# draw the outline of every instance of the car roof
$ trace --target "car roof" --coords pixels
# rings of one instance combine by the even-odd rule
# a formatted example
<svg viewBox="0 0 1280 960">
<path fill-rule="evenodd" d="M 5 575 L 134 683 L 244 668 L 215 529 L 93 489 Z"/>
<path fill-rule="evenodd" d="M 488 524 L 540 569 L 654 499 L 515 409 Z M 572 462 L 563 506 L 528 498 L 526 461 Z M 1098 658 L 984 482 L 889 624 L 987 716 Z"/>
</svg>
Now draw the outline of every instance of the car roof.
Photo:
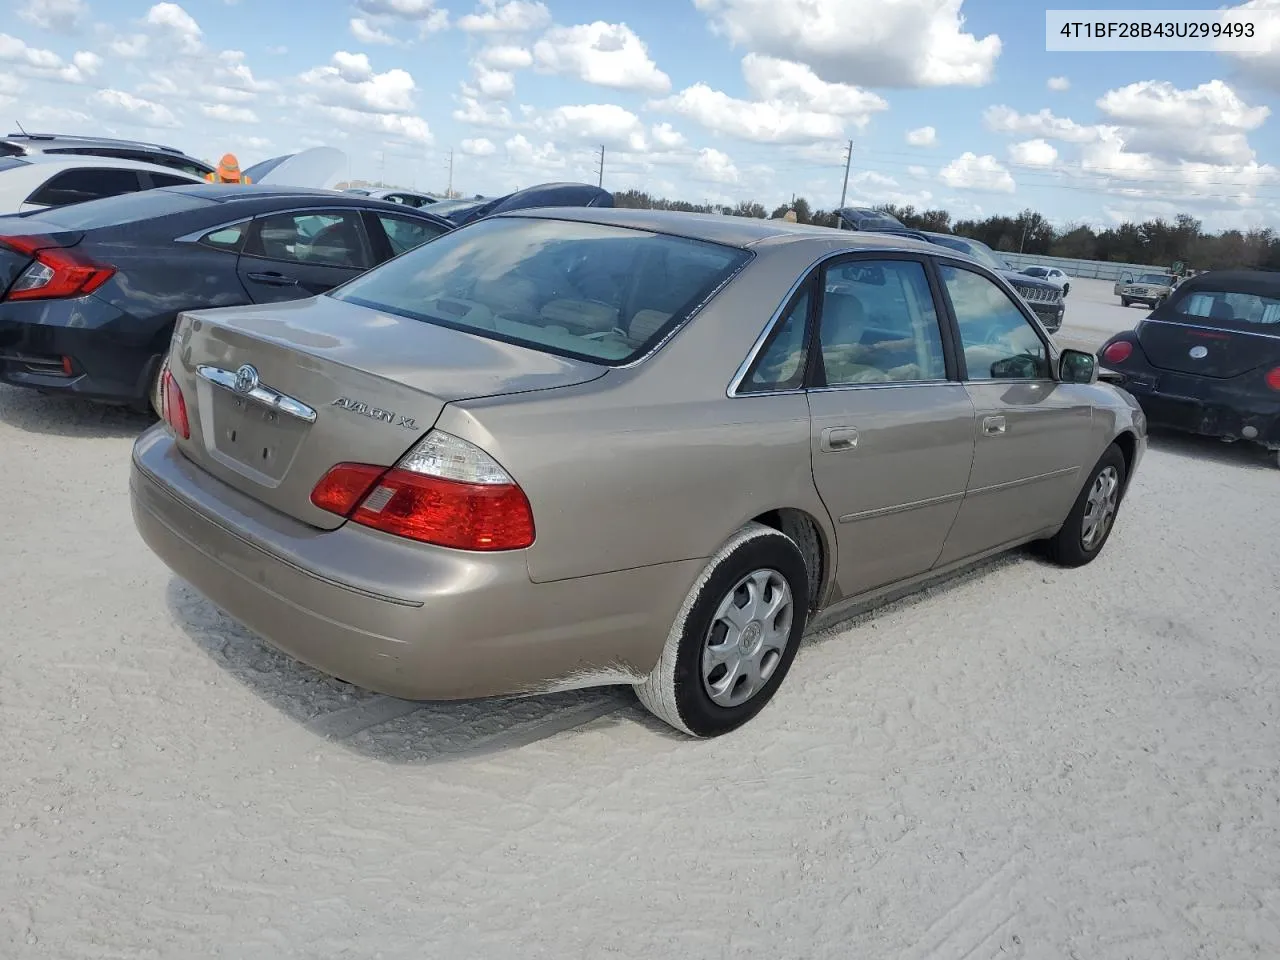
<svg viewBox="0 0 1280 960">
<path fill-rule="evenodd" d="M 1187 279 L 1177 288 L 1180 296 L 1202 290 L 1232 293 L 1245 293 L 1272 298 L 1280 298 L 1280 272 L 1267 270 L 1256 270 L 1227 269 L 1208 271 Z"/>
<path fill-rule="evenodd" d="M 68 155 L 35 153 L 18 158 L 35 170 L 47 170 L 51 168 L 119 168 L 171 175 L 192 177 L 192 186 L 202 183 L 196 176 L 174 168 L 131 159 L 94 155 Z"/>
<path fill-rule="evenodd" d="M 556 219 L 643 230 L 742 248 L 765 244 L 774 245 L 805 241 L 842 239 L 850 249 L 894 249 L 937 252 L 934 245 L 908 237 L 877 231 L 849 231 L 777 220 L 676 211 L 610 207 L 546 207 L 516 210 L 497 214 L 495 218 L 526 218 Z"/>
<path fill-rule="evenodd" d="M 0 136 L 0 142 L 22 144 L 35 151 L 66 146 L 91 146 L 96 145 L 120 148 L 143 149 L 191 159 L 176 147 L 146 141 L 98 136 L 86 136 L 44 133 L 22 133 L 18 132 Z"/>
<path fill-rule="evenodd" d="M 210 183 L 201 181 L 187 185 L 163 187 L 157 189 L 219 204 L 233 204 L 240 201 L 279 199 L 302 201 L 315 201 L 315 206 L 332 205 L 358 207 L 366 209 L 383 210 L 409 216 L 416 216 L 452 227 L 448 221 L 430 211 L 430 207 L 419 208 L 369 196 L 325 189 L 252 184 L 247 185 Z"/>
</svg>

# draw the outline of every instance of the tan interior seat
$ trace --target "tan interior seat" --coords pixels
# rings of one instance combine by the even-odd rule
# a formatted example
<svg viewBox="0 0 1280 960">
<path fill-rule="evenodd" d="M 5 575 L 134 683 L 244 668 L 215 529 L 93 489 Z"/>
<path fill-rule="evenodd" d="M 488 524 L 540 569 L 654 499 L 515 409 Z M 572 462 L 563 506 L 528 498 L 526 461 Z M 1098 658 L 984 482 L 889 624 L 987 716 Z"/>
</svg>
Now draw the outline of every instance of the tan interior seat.
<svg viewBox="0 0 1280 960">
<path fill-rule="evenodd" d="M 670 318 L 672 314 L 658 310 L 644 309 L 635 313 L 628 327 L 628 334 L 630 338 L 638 343 L 642 343 L 650 339 Z"/>
<path fill-rule="evenodd" d="M 549 302 L 543 306 L 539 314 L 540 318 L 550 324 L 561 326 L 574 333 L 585 334 L 611 331 L 617 324 L 618 310 L 603 304 L 590 301 L 568 299 L 557 299 Z"/>
</svg>

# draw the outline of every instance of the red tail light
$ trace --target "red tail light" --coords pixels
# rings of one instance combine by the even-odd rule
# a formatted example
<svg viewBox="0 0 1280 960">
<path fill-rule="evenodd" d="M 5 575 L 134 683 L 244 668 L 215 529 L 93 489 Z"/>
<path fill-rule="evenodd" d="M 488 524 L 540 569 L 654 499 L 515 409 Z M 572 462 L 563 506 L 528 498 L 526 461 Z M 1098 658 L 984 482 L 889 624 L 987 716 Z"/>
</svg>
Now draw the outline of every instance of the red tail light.
<svg viewBox="0 0 1280 960">
<path fill-rule="evenodd" d="M 531 506 L 521 487 L 486 453 L 468 442 L 439 431 L 432 431 L 393 468 L 347 462 L 333 467 L 312 491 L 311 500 L 316 506 L 372 528 L 425 543 L 462 550 L 491 551 L 522 549 L 533 544 L 535 533 Z"/>
<path fill-rule="evenodd" d="M 1133 353 L 1133 345 L 1126 341 L 1116 341 L 1105 348 L 1101 355 L 1102 363 L 1112 366 L 1122 363 Z"/>
<path fill-rule="evenodd" d="M 19 253 L 34 257 L 34 261 L 13 281 L 6 298 L 11 301 L 73 298 L 86 295 L 98 289 L 114 275 L 115 268 L 95 263 L 72 250 L 55 246 L 45 237 L 0 237 L 0 243 Z"/>
<path fill-rule="evenodd" d="M 1265 381 L 1268 387 L 1274 391 L 1280 391 L 1280 366 L 1270 370 L 1265 376 Z"/>
<path fill-rule="evenodd" d="M 184 397 L 180 388 L 172 374 L 166 367 L 162 376 L 162 404 L 164 420 L 182 439 L 190 439 L 190 430 L 187 409 Z"/>
</svg>

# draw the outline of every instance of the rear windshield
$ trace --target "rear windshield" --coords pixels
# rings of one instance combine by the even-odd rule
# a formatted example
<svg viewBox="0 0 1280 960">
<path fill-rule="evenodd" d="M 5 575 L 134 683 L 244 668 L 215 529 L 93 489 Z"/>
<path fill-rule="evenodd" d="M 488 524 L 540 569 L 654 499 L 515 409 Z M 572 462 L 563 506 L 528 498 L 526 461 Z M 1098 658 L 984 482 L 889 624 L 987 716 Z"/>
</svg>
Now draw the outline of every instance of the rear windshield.
<svg viewBox="0 0 1280 960">
<path fill-rule="evenodd" d="M 1173 279 L 1171 275 L 1151 274 L 1145 274 L 1138 277 L 1137 283 L 1155 285 L 1171 285 Z"/>
<path fill-rule="evenodd" d="M 1183 317 L 1209 321 L 1216 325 L 1244 328 L 1262 328 L 1274 332 L 1280 324 L 1280 298 L 1266 297 L 1250 293 L 1232 293 L 1221 291 L 1195 291 L 1184 296 L 1174 305 L 1174 310 Z"/>
<path fill-rule="evenodd" d="M 1005 270 L 1006 266 L 1002 263 L 981 243 L 960 238 L 940 235 L 930 235 L 930 239 L 935 242 L 967 254 L 979 262 L 994 270 L 999 271 Z"/>
<path fill-rule="evenodd" d="M 1043 278 L 1047 276 L 1048 272 L 1046 269 L 1038 267 L 1032 267 L 1024 270 L 1023 273 L 1029 276 Z"/>
<path fill-rule="evenodd" d="M 18 215 L 37 217 L 42 223 L 46 222 L 70 230 L 85 230 L 131 223 L 203 207 L 212 201 L 160 188 L 98 199 L 60 207 L 41 209 Z"/>
<path fill-rule="evenodd" d="M 636 359 L 689 315 L 751 257 L 745 250 L 620 227 L 536 218 L 497 218 L 482 221 L 442 236 L 347 283 L 330 295 L 367 307 L 576 358 L 613 365 Z"/>
</svg>

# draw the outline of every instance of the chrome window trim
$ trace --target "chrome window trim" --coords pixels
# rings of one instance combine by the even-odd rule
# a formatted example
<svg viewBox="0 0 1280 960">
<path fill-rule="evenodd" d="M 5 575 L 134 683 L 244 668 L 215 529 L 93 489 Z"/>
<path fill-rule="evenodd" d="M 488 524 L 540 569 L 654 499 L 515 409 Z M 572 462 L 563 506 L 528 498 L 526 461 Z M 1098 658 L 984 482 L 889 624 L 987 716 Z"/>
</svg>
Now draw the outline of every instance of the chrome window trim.
<svg viewBox="0 0 1280 960">
<path fill-rule="evenodd" d="M 1145 324 L 1149 323 L 1166 325 L 1189 329 L 1236 335 L 1252 336 L 1280 340 L 1280 334 L 1223 328 L 1201 324 L 1185 323 L 1174 321 L 1145 318 L 1141 322 Z"/>
</svg>

